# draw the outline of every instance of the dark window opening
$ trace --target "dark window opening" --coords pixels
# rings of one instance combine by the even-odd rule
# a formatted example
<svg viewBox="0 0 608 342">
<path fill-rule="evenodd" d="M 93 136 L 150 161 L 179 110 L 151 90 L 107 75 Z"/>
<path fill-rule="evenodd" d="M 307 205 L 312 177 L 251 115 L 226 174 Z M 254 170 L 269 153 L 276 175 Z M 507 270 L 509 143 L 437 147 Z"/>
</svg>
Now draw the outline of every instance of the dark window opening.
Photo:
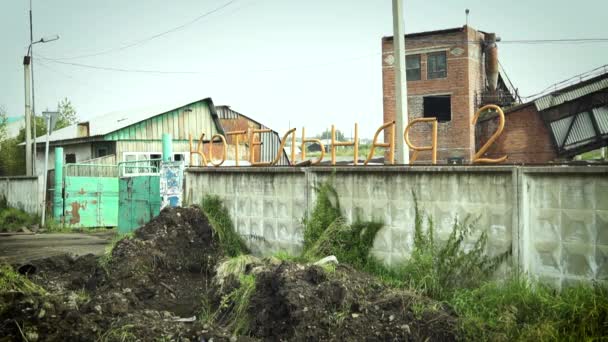
<svg viewBox="0 0 608 342">
<path fill-rule="evenodd" d="M 66 154 L 65 157 L 65 163 L 67 164 L 71 164 L 76 163 L 76 155 L 74 154 Z"/>
<path fill-rule="evenodd" d="M 427 56 L 427 79 L 447 78 L 447 61 L 446 63 L 447 56 L 445 50 L 440 52 L 430 53 Z"/>
<path fill-rule="evenodd" d="M 160 172 L 160 159 L 162 159 L 162 155 L 160 154 L 151 154 L 150 157 L 151 160 L 150 165 L 154 167 L 156 169 L 154 170 L 150 170 L 147 172 Z"/>
<path fill-rule="evenodd" d="M 451 121 L 451 99 L 450 95 L 441 95 L 439 96 L 427 96 L 423 98 L 424 113 L 424 117 L 435 117 L 440 122 L 446 122 Z"/>
<path fill-rule="evenodd" d="M 104 148 L 98 148 L 97 151 L 97 157 L 102 157 L 108 155 L 108 151 L 107 148 L 103 147 Z"/>
<path fill-rule="evenodd" d="M 184 161 L 185 159 L 184 155 L 182 154 L 174 154 L 173 156 L 173 160 L 177 162 L 178 161 Z"/>
<path fill-rule="evenodd" d="M 421 71 L 420 56 L 421 55 L 418 54 L 414 55 L 410 55 L 406 56 L 406 80 L 409 81 L 413 81 L 420 80 L 421 78 Z"/>
</svg>

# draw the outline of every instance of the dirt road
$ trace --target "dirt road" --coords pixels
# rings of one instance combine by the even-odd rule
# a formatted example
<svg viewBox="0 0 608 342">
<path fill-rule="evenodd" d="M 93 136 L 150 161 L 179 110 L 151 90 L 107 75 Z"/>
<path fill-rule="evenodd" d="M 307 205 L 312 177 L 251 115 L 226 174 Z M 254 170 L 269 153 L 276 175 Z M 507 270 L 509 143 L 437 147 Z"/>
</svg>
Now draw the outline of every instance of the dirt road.
<svg viewBox="0 0 608 342">
<path fill-rule="evenodd" d="M 66 253 L 71 253 L 77 255 L 82 255 L 92 253 L 96 255 L 101 255 L 104 251 L 105 247 L 113 237 L 114 232 L 98 233 L 93 234 L 73 233 L 42 234 L 32 235 L 20 235 L 0 236 L 0 262 L 17 263 L 22 263 L 31 260 Z"/>
</svg>

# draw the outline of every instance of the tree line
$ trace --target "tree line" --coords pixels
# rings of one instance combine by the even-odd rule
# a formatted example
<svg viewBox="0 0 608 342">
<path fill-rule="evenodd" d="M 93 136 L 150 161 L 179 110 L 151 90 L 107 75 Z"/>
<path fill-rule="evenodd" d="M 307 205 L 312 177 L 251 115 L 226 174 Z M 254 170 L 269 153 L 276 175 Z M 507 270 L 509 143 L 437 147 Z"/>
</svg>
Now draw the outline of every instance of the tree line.
<svg viewBox="0 0 608 342">
<path fill-rule="evenodd" d="M 0 105 L 0 176 L 12 176 L 25 174 L 25 146 L 19 144 L 25 142 L 25 128 L 21 128 L 17 136 L 11 138 L 8 133 L 8 114 L 5 108 Z M 78 122 L 77 112 L 69 99 L 65 98 L 58 102 L 59 115 L 54 130 L 57 130 L 69 126 Z M 40 116 L 36 116 L 32 130 L 37 138 L 42 137 L 47 133 L 47 120 Z"/>
</svg>

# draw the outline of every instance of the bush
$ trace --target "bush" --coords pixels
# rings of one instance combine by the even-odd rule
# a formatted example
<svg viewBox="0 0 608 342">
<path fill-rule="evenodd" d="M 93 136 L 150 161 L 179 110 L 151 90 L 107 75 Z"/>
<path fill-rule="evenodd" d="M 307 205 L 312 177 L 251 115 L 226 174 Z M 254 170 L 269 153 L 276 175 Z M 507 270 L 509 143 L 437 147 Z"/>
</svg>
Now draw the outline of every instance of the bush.
<svg viewBox="0 0 608 342">
<path fill-rule="evenodd" d="M 16 230 L 20 228 L 30 226 L 38 222 L 37 221 L 36 217 L 21 210 L 14 208 L 6 208 L 4 209 L 0 209 L 0 229 L 9 231 Z"/>
<path fill-rule="evenodd" d="M 419 208 L 416 196 L 413 192 L 415 211 L 414 248 L 411 257 L 394 271 L 391 274 L 398 277 L 410 287 L 430 297 L 440 300 L 448 299 L 455 289 L 468 288 L 475 288 L 491 278 L 500 264 L 511 254 L 510 248 L 505 252 L 495 257 L 490 257 L 486 255 L 487 234 L 484 230 L 471 246 L 467 246 L 466 241 L 480 230 L 475 227 L 476 220 L 471 220 L 468 216 L 462 222 L 455 218 L 452 230 L 447 241 L 443 244 L 436 240 L 434 223 L 432 217 L 425 215 Z M 427 224 L 425 229 L 424 224 L 425 220 Z"/>
<path fill-rule="evenodd" d="M 374 240 L 377 233 L 384 225 L 380 222 L 368 222 L 358 221 L 349 226 L 343 218 L 339 217 L 322 232 L 320 236 L 309 249 L 305 251 L 304 258 L 309 259 L 331 255 L 335 255 L 339 262 L 345 262 L 357 268 L 362 268 L 367 264 L 369 253 L 373 245 Z"/>
<path fill-rule="evenodd" d="M 222 204 L 221 199 L 217 196 L 207 195 L 203 198 L 202 209 L 209 221 L 214 232 L 218 238 L 221 248 L 228 256 L 233 257 L 243 254 L 250 253 L 246 245 L 239 235 L 235 231 L 233 223 L 227 211 Z"/>
<path fill-rule="evenodd" d="M 321 183 L 315 187 L 317 198 L 315 205 L 309 217 L 305 218 L 303 221 L 305 227 L 304 234 L 304 250 L 310 249 L 314 243 L 318 240 L 326 229 L 337 219 L 341 217 L 340 206 L 337 193 L 332 184 L 331 178 L 330 180 Z"/>
</svg>

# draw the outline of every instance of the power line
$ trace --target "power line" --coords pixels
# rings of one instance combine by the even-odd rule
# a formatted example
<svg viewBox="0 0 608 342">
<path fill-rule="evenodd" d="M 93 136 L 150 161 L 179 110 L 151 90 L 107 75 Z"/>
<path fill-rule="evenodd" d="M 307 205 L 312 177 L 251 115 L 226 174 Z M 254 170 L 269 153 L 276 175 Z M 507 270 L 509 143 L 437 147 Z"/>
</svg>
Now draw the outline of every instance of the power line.
<svg viewBox="0 0 608 342">
<path fill-rule="evenodd" d="M 381 55 L 381 53 L 372 53 L 374 54 L 361 55 L 350 58 L 343 59 L 330 62 L 304 65 L 295 65 L 276 68 L 241 70 L 219 71 L 176 70 L 164 70 L 142 69 L 124 68 L 103 66 L 71 62 L 66 62 L 40 56 L 37 57 L 52 63 L 67 65 L 83 68 L 117 72 L 133 73 L 156 74 L 213 74 L 240 73 L 276 72 L 297 69 L 309 69 L 335 65 L 362 60 L 367 58 Z"/>
<path fill-rule="evenodd" d="M 167 34 L 180 30 L 201 20 L 206 17 L 223 9 L 229 6 L 238 0 L 231 0 L 226 3 L 210 11 L 206 12 L 187 22 L 178 26 L 171 28 L 167 30 L 147 37 L 133 42 L 128 44 L 108 49 L 93 53 L 74 56 L 70 57 L 66 57 L 48 58 L 46 59 L 53 60 L 69 60 L 90 57 L 98 56 L 118 51 L 120 51 L 136 46 L 140 45 L 147 42 L 161 37 Z"/>
</svg>

